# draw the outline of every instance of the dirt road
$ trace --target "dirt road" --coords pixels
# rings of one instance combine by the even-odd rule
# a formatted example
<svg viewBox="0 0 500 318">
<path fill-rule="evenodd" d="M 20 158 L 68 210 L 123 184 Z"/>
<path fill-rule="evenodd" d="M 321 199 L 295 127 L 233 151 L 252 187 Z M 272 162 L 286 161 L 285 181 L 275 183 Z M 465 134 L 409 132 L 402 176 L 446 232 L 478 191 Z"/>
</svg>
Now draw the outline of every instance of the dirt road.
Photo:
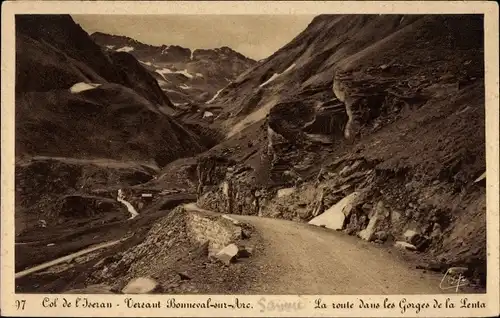
<svg viewBox="0 0 500 318">
<path fill-rule="evenodd" d="M 253 264 L 260 269 L 257 279 L 245 293 L 254 294 L 415 294 L 437 294 L 451 291 L 439 288 L 442 276 L 438 274 L 424 273 L 413 268 L 388 250 L 354 237 L 316 226 L 284 220 L 244 215 L 230 215 L 231 218 L 253 225 L 262 239 L 263 246 L 260 247 Z M 195 204 L 185 204 L 184 209 L 203 211 L 209 213 L 213 212 L 198 208 Z"/>
<path fill-rule="evenodd" d="M 375 246 L 368 242 L 323 228 L 284 220 L 264 218 L 250 216 L 230 215 L 235 219 L 252 224 L 262 237 L 263 245 L 262 254 L 258 253 L 255 261 L 260 270 L 257 281 L 247 293 L 292 294 L 401 294 L 442 293 L 439 284 L 441 279 L 439 275 L 427 274 L 416 270 L 386 250 Z"/>
</svg>

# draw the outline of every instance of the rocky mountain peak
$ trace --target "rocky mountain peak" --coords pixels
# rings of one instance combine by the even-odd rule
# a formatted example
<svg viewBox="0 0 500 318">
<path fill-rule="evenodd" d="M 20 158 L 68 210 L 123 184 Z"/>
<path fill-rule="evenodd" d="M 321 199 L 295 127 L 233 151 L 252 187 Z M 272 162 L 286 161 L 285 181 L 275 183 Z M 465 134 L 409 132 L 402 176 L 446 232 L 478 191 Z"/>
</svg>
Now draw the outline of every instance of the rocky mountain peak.
<svg viewBox="0 0 500 318">
<path fill-rule="evenodd" d="M 243 55 L 226 46 L 220 48 L 208 49 L 185 48 L 181 46 L 164 44 L 159 46 L 145 44 L 134 39 L 124 36 L 111 35 L 100 32 L 92 33 L 91 38 L 105 50 L 111 52 L 126 52 L 132 55 L 142 63 L 158 81 L 162 89 L 176 104 L 180 104 L 205 102 L 212 98 L 219 90 L 226 86 L 247 69 L 256 64 L 254 60 Z"/>
</svg>

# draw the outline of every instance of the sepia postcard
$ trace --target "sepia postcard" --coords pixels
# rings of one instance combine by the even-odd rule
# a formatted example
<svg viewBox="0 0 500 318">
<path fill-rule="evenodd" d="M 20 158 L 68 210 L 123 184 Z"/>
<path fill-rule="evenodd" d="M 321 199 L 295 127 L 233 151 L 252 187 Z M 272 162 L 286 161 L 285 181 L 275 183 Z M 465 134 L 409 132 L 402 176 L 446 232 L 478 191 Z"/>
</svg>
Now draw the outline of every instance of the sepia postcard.
<svg viewBox="0 0 500 318">
<path fill-rule="evenodd" d="M 485 1 L 366 2 L 360 1 L 7 1 L 2 4 L 1 211 L 1 313 L 6 316 L 105 317 L 492 317 L 499 315 L 499 44 L 498 3 Z"/>
</svg>

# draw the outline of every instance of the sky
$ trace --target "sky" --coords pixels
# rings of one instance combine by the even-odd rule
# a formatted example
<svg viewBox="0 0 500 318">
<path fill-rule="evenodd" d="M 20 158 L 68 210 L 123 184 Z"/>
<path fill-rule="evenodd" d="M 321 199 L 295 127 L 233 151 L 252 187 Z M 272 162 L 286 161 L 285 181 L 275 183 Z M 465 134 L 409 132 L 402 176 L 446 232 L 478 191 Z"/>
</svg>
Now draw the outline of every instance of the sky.
<svg viewBox="0 0 500 318">
<path fill-rule="evenodd" d="M 73 19 L 86 31 L 90 34 L 97 31 L 110 34 L 127 36 L 144 43 L 152 45 L 178 45 L 192 49 L 206 49 L 227 46 L 251 58 L 258 60 L 268 57 L 304 30 L 315 16 L 309 15 L 298 15 L 293 15 L 126 15 L 72 15 Z"/>
</svg>

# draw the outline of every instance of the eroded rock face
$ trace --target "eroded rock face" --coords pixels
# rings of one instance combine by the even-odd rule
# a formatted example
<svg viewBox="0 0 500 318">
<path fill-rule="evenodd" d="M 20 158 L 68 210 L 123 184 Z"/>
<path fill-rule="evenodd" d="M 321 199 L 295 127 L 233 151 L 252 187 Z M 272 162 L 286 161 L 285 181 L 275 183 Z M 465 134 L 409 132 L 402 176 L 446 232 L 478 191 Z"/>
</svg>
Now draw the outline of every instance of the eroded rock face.
<svg viewBox="0 0 500 318">
<path fill-rule="evenodd" d="M 258 205 L 258 215 L 308 222 L 353 192 L 361 193 L 349 216 L 342 221 L 345 232 L 378 243 L 395 239 L 413 245 L 415 249 L 434 258 L 444 257 L 448 265 L 475 263 L 484 270 L 480 259 L 485 259 L 485 222 L 483 216 L 484 184 L 472 182 L 484 172 L 484 99 L 482 45 L 482 18 L 478 16 L 461 17 L 457 16 L 327 16 L 317 17 L 305 31 L 265 62 L 240 77 L 220 99 L 228 116 L 224 120 L 229 128 L 249 121 L 248 96 L 255 96 L 252 111 L 270 114 L 253 131 L 246 130 L 263 144 L 260 159 L 255 156 L 249 172 L 228 175 L 211 191 L 206 192 L 201 202 L 222 212 L 254 214 Z M 278 189 L 296 188 L 295 193 L 279 198 Z M 407 228 L 419 233 L 407 242 L 404 237 Z M 476 245 L 473 232 L 482 237 Z M 287 72 L 282 71 L 295 62 L 295 67 Z M 260 195 L 257 200 L 252 188 L 257 188 Z M 257 183 L 255 176 L 265 176 Z M 229 199 L 240 203 L 227 204 Z"/>
</svg>

